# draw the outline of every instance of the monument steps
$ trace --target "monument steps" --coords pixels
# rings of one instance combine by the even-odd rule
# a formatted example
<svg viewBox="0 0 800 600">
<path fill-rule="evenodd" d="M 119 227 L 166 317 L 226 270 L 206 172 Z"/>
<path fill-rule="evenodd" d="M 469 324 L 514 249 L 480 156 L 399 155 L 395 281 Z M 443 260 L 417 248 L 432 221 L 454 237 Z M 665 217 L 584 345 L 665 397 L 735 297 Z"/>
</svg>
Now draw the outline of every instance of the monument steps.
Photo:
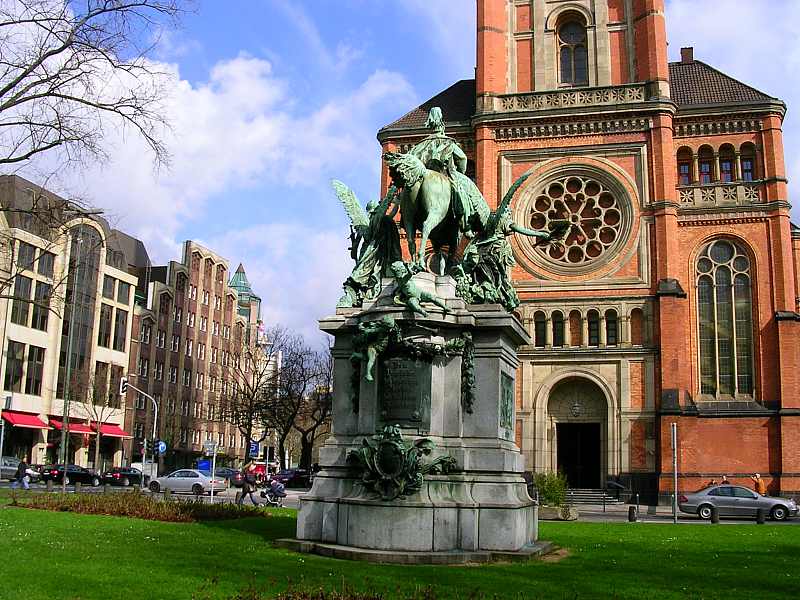
<svg viewBox="0 0 800 600">
<path fill-rule="evenodd" d="M 566 495 L 567 504 L 582 504 L 601 505 L 605 503 L 607 505 L 613 505 L 624 504 L 623 500 L 618 500 L 614 495 L 610 494 L 604 489 L 579 489 L 568 489 Z"/>
</svg>

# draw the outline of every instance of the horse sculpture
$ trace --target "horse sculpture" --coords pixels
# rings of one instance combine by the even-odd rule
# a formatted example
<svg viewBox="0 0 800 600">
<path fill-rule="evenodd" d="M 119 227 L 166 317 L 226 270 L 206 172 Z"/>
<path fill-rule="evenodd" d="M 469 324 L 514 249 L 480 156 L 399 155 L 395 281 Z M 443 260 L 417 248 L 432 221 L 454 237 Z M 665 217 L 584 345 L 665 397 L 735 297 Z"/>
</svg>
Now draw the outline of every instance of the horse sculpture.
<svg viewBox="0 0 800 600">
<path fill-rule="evenodd" d="M 457 171 L 452 172 L 452 179 L 442 172 L 427 168 L 415 155 L 387 152 L 384 156 L 390 175 L 397 186 L 402 188 L 400 199 L 400 211 L 403 227 L 406 232 L 409 254 L 419 267 L 424 268 L 425 249 L 430 239 L 435 252 L 441 252 L 442 247 L 447 245 L 449 249 L 449 264 L 453 263 L 455 251 L 462 233 L 453 203 L 455 194 L 459 194 L 467 211 L 466 221 L 474 224 L 474 229 L 481 230 L 485 226 L 491 211 L 476 185 L 465 175 Z M 416 243 L 416 231 L 422 231 L 419 249 Z M 439 268 L 440 274 L 444 274 L 444 268 Z"/>
</svg>

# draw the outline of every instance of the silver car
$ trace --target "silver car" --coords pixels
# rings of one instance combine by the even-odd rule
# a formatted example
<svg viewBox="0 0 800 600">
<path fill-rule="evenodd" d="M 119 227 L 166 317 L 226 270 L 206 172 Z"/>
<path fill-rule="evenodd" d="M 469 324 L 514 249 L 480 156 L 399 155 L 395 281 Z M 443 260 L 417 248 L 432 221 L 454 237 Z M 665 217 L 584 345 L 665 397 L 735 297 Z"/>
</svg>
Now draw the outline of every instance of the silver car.
<svg viewBox="0 0 800 600">
<path fill-rule="evenodd" d="M 149 485 L 149 489 L 153 492 L 159 492 L 168 490 L 172 492 L 185 493 L 191 493 L 198 495 L 210 493 L 213 485 L 214 492 L 223 491 L 226 486 L 225 480 L 219 477 L 212 479 L 210 472 L 191 469 L 180 469 L 168 475 L 152 480 Z"/>
<path fill-rule="evenodd" d="M 798 515 L 798 506 L 793 499 L 763 496 L 745 487 L 730 485 L 714 485 L 693 493 L 679 495 L 679 507 L 682 512 L 696 514 L 703 519 L 711 519 L 712 507 L 717 507 L 720 516 L 755 517 L 758 509 L 764 509 L 766 514 L 775 520 L 783 520 Z"/>
</svg>

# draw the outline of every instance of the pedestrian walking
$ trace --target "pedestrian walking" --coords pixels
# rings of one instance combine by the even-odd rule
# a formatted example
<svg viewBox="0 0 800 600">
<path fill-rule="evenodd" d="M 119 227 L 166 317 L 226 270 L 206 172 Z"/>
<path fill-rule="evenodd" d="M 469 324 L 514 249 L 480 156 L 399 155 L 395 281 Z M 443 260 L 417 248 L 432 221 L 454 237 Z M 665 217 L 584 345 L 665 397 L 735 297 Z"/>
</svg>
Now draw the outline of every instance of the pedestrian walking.
<svg viewBox="0 0 800 600">
<path fill-rule="evenodd" d="M 256 467 L 254 463 L 250 462 L 243 469 L 243 478 L 242 489 L 237 500 L 237 505 L 243 505 L 245 496 L 249 496 L 252 503 L 257 506 L 259 504 L 254 495 L 257 483 L 256 472 L 255 473 Z"/>
<path fill-rule="evenodd" d="M 29 490 L 29 483 L 30 479 L 29 468 L 27 463 L 22 459 L 18 465 L 17 470 L 15 474 L 14 480 L 11 485 L 11 489 L 15 489 L 21 484 L 24 490 Z"/>
<path fill-rule="evenodd" d="M 720 485 L 732 485 L 730 481 L 728 480 L 727 475 L 722 475 Z"/>
<path fill-rule="evenodd" d="M 754 489 L 757 493 L 763 496 L 767 494 L 767 489 L 765 481 L 761 477 L 759 473 L 755 473 L 751 478 L 752 482 L 753 480 Z"/>
</svg>

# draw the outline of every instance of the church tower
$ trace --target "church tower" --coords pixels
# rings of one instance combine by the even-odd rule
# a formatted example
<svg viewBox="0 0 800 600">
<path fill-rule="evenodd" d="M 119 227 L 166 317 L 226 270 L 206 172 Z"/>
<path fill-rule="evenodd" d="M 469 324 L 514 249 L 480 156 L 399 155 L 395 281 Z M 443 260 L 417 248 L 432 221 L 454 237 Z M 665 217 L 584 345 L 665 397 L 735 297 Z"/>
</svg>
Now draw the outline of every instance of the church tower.
<svg viewBox="0 0 800 600">
<path fill-rule="evenodd" d="M 517 312 L 535 341 L 520 350 L 515 433 L 530 471 L 564 471 L 574 488 L 601 488 L 613 480 L 647 498 L 666 494 L 671 484 L 670 423 L 678 422 L 680 488 L 689 490 L 722 473 L 745 482 L 752 472 L 770 473 L 771 490 L 800 491 L 800 461 L 789 440 L 800 440 L 800 364 L 797 272 L 800 234 L 790 223 L 781 129 L 785 104 L 711 67 L 684 47 L 679 62 L 668 63 L 664 0 L 477 0 L 477 51 L 475 80 L 461 80 L 378 132 L 384 150 L 404 151 L 423 136 L 428 108 L 440 105 L 447 121 L 447 133 L 459 141 L 469 158 L 469 171 L 491 207 L 522 174 L 529 175 L 511 207 L 514 220 L 527 228 L 546 229 L 559 220 L 571 224 L 562 244 L 538 245 L 520 235 L 512 241 L 517 264 L 512 275 L 522 303 Z"/>
</svg>

